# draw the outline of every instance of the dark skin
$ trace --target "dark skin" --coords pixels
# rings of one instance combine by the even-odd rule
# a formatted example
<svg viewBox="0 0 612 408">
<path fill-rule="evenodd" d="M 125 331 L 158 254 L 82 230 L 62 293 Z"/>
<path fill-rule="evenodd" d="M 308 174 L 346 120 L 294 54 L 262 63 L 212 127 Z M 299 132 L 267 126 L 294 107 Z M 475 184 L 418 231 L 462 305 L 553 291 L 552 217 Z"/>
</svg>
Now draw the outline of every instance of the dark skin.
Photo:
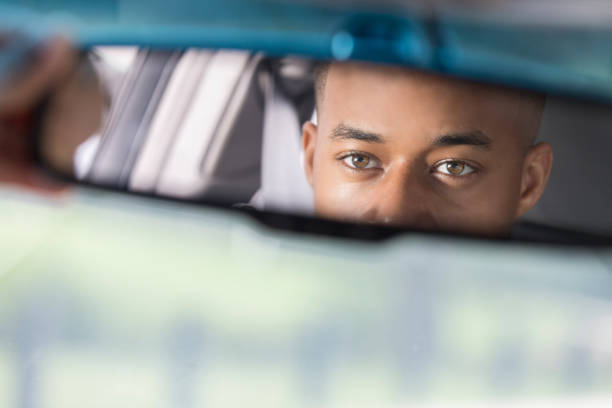
<svg viewBox="0 0 612 408">
<path fill-rule="evenodd" d="M 32 112 L 45 96 L 49 97 L 39 130 L 45 134 L 43 148 L 47 158 L 54 161 L 54 167 L 68 174 L 72 172 L 72 155 L 77 146 L 100 126 L 103 107 L 107 100 L 89 66 L 82 60 L 66 38 L 58 37 L 49 41 L 31 56 L 28 64 L 8 79 L 0 92 L 0 183 L 20 186 L 48 193 L 64 192 L 66 186 L 45 176 L 34 163 L 33 150 L 29 136 L 36 118 Z"/>
<path fill-rule="evenodd" d="M 303 126 L 303 141 L 306 176 L 314 189 L 316 215 L 335 219 L 397 225 L 426 229 L 473 233 L 494 236 L 507 235 L 515 221 L 535 204 L 543 192 L 551 170 L 553 154 L 548 143 L 532 144 L 538 132 L 543 106 L 543 98 L 531 94 L 398 68 L 354 63 L 333 63 L 326 76 L 325 83 L 318 96 L 318 125 L 308 122 Z"/>
<path fill-rule="evenodd" d="M 54 193 L 63 191 L 65 187 L 44 176 L 36 167 L 33 162 L 33 147 L 28 137 L 34 121 L 32 111 L 45 95 L 55 91 L 60 85 L 70 77 L 76 60 L 76 54 L 66 39 L 58 37 L 49 41 L 45 46 L 40 48 L 36 54 L 32 56 L 32 63 L 22 69 L 6 82 L 0 93 L 0 184 L 10 184 L 40 191 Z"/>
</svg>

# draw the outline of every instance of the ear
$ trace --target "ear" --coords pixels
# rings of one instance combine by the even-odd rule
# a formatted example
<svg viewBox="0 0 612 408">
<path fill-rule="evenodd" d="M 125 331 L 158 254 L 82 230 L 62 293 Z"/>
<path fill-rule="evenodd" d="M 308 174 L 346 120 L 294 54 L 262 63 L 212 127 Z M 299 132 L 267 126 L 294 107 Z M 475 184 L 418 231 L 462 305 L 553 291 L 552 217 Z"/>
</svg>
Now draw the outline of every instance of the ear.
<svg viewBox="0 0 612 408">
<path fill-rule="evenodd" d="M 519 204 L 517 211 L 517 218 L 521 216 L 534 206 L 538 201 L 545 189 L 551 171 L 553 159 L 553 153 L 550 144 L 542 142 L 530 147 L 526 155 L 523 168 Z"/>
<path fill-rule="evenodd" d="M 304 154 L 304 169 L 308 182 L 312 187 L 313 181 L 313 166 L 318 129 L 316 125 L 309 121 L 303 125 L 302 130 L 302 146 Z"/>
</svg>

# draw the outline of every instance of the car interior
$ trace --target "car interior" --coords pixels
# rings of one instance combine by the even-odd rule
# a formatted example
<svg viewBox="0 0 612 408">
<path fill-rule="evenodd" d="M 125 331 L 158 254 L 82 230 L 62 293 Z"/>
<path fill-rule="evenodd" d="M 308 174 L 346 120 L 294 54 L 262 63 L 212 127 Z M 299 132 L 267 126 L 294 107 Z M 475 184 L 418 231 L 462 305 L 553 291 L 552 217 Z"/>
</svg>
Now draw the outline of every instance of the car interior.
<svg viewBox="0 0 612 408">
<path fill-rule="evenodd" d="M 35 34 L 28 53 L 68 27 L 75 28 L 64 47 L 79 57 L 77 65 L 45 86 L 24 113 L 0 122 L 0 145 L 7 139 L 25 147 L 16 157 L 25 178 L 53 184 L 51 193 L 23 183 L 1 182 L 0 219 L 4 239 L 0 248 L 0 408 L 5 407 L 305 407 L 528 407 L 612 407 L 612 183 L 607 179 L 612 148 L 612 10 L 604 1 L 538 0 L 370 0 L 330 2 L 319 0 L 135 1 L 17 0 L 0 6 L 0 97 L 7 67 L 25 72 L 32 60 L 14 60 L 1 30 L 14 27 Z M 538 141 L 548 141 L 554 152 L 553 170 L 542 198 L 518 221 L 510 237 L 402 227 L 391 218 L 324 218 L 304 171 L 303 131 L 309 138 L 307 121 L 317 122 L 315 82 L 323 60 L 398 64 L 436 74 L 547 93 L 543 111 L 537 94 Z M 342 140 L 342 155 L 334 144 L 333 170 L 345 177 L 338 191 L 350 183 L 362 185 L 334 203 L 342 211 L 371 208 L 358 197 L 373 192 L 371 177 L 343 167 L 344 152 L 392 133 L 402 143 L 372 146 L 372 156 L 406 157 L 420 135 L 423 148 L 404 173 L 424 182 L 423 201 L 399 178 L 397 201 L 376 189 L 376 204 L 392 202 L 452 211 L 465 224 L 486 224 L 488 212 L 516 199 L 517 178 L 466 178 L 438 183 L 431 176 L 440 165 L 484 158 L 483 175 L 510 157 L 512 177 L 519 174 L 516 137 L 499 150 L 495 133 L 517 122 L 489 98 L 474 98 L 477 109 L 470 110 L 471 94 L 462 91 L 443 104 L 446 94 L 437 94 L 415 114 L 421 100 L 387 87 L 389 76 L 378 77 L 377 85 L 385 90 L 369 100 L 362 93 L 350 94 L 361 115 L 380 113 L 382 124 Z M 432 132 L 387 131 L 388 117 L 400 130 L 411 113 L 415 123 L 443 105 Z M 11 16 L 11 4 L 31 7 L 60 23 L 45 28 L 43 18 Z M 480 118 L 490 111 L 496 126 L 485 127 L 479 136 Z M 511 207 L 505 225 L 511 225 L 517 207 Z M 375 175 L 386 176 L 388 159 Z M 75 97 L 64 104 L 57 102 L 67 94 Z M 452 133 L 438 130 L 449 121 Z M 322 178 L 338 175 L 321 171 Z"/>
<path fill-rule="evenodd" d="M 303 171 L 301 144 L 301 125 L 308 120 L 316 120 L 313 82 L 316 61 L 293 57 L 278 58 L 243 51 L 198 49 L 168 50 L 128 47 L 96 47 L 87 55 L 110 98 L 102 129 L 80 145 L 74 156 L 74 170 L 77 177 L 90 182 L 137 192 L 198 201 L 224 200 L 233 204 L 261 210 L 308 216 L 313 213 L 313 196 Z M 568 98 L 561 95 L 548 95 L 538 138 L 552 143 L 555 162 L 547 189 L 537 205 L 525 215 L 515 229 L 514 236 L 520 239 L 567 241 L 596 241 L 612 234 L 612 218 L 606 205 L 612 195 L 612 186 L 605 177 L 607 166 L 605 152 L 612 148 L 612 139 L 609 134 L 612 124 L 611 107 L 601 102 Z"/>
</svg>

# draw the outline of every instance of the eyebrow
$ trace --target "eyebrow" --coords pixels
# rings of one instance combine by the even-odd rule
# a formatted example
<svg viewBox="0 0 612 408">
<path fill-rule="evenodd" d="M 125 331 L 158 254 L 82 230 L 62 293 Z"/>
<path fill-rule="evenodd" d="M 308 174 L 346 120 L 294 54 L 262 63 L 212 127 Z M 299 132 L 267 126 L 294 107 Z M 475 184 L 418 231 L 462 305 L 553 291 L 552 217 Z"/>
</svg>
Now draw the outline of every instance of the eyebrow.
<svg viewBox="0 0 612 408">
<path fill-rule="evenodd" d="M 485 150 L 489 150 L 491 146 L 491 138 L 483 132 L 479 130 L 471 130 L 473 131 L 451 133 L 439 136 L 434 140 L 432 144 L 438 147 L 448 146 L 467 145 L 474 146 Z M 378 134 L 351 127 L 344 124 L 340 124 L 332 131 L 331 140 L 345 140 L 349 139 L 363 141 L 369 143 L 385 143 L 384 138 Z"/>
<path fill-rule="evenodd" d="M 479 130 L 473 130 L 473 131 L 453 133 L 442 135 L 436 138 L 433 143 L 434 146 L 444 146 L 467 145 L 474 146 L 482 149 L 489 150 L 491 147 L 491 138 L 481 131 Z"/>
<path fill-rule="evenodd" d="M 358 140 L 370 143 L 383 143 L 385 142 L 383 137 L 377 134 L 365 131 L 342 124 L 333 129 L 331 136 L 330 136 L 332 140 L 344 140 L 349 139 Z"/>
</svg>

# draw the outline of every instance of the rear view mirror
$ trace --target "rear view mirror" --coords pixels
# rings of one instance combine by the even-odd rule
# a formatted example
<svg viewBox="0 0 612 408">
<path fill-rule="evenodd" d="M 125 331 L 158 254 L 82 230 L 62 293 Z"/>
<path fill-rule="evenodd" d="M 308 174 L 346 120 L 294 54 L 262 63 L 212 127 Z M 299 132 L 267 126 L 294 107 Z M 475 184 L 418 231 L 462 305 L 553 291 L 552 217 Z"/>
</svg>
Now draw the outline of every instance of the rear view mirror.
<svg viewBox="0 0 612 408">
<path fill-rule="evenodd" d="M 599 176 L 611 170 L 604 152 L 612 150 L 610 107 L 604 104 L 493 84 L 479 83 L 401 67 L 352 62 L 336 63 L 293 57 L 270 57 L 262 53 L 232 50 L 192 49 L 183 50 L 139 49 L 132 47 L 97 47 L 85 53 L 73 78 L 49 98 L 40 123 L 39 154 L 47 166 L 73 179 L 104 187 L 186 200 L 321 217 L 352 222 L 500 236 L 508 236 L 520 220 L 529 232 L 536 223 L 539 235 L 554 227 L 581 234 L 610 235 L 612 228 L 607 212 L 612 196 L 611 185 Z"/>
</svg>

